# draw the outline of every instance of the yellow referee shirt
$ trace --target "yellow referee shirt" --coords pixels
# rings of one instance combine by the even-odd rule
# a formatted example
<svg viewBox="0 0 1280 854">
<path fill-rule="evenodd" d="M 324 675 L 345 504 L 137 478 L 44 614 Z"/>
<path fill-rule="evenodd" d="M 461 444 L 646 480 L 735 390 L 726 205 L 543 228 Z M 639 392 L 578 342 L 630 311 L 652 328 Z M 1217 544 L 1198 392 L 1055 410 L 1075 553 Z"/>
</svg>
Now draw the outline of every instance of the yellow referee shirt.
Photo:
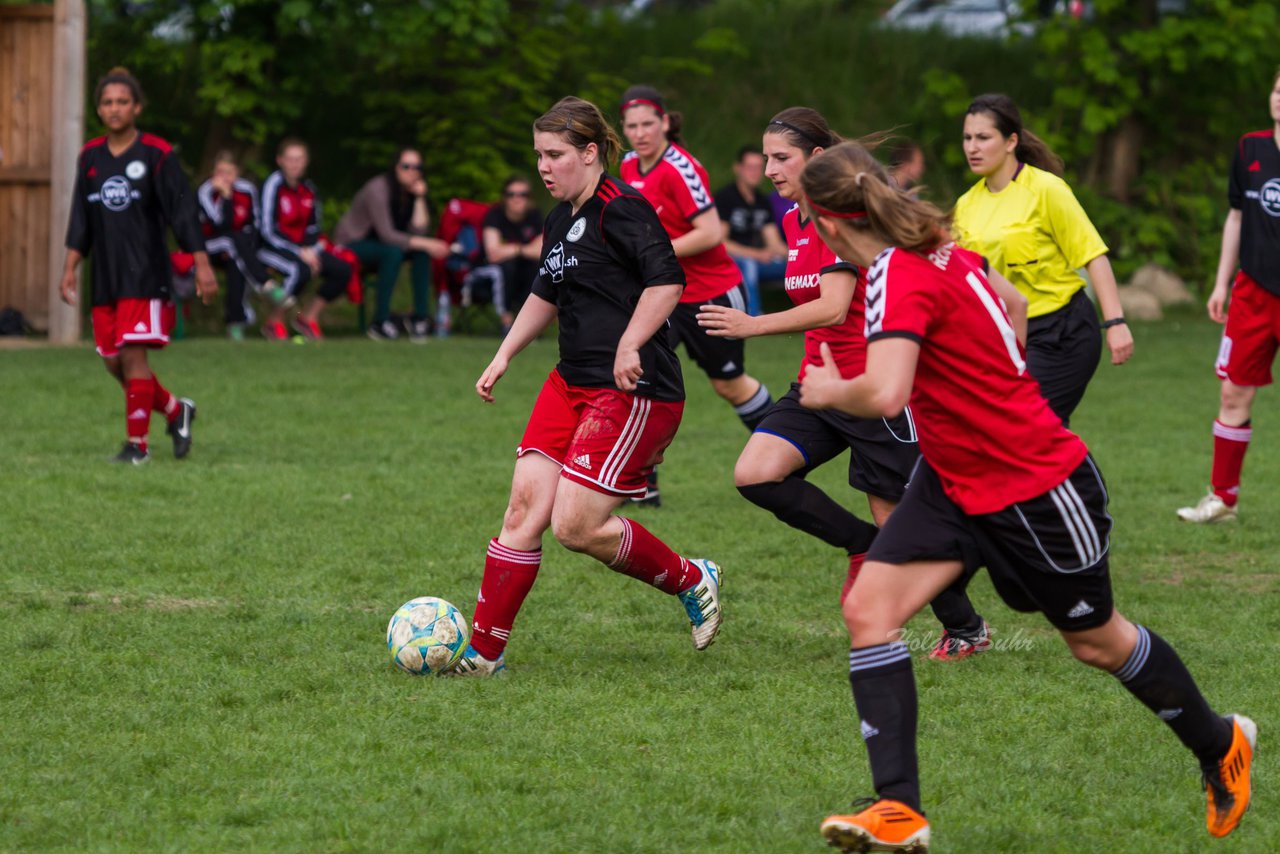
<svg viewBox="0 0 1280 854">
<path fill-rule="evenodd" d="M 1109 250 L 1065 181 L 1051 173 L 1026 164 L 1000 193 L 991 192 L 982 178 L 957 201 L 953 218 L 958 243 L 984 257 L 1029 300 L 1028 317 L 1042 316 L 1062 308 L 1085 283 L 1076 270 Z"/>
</svg>

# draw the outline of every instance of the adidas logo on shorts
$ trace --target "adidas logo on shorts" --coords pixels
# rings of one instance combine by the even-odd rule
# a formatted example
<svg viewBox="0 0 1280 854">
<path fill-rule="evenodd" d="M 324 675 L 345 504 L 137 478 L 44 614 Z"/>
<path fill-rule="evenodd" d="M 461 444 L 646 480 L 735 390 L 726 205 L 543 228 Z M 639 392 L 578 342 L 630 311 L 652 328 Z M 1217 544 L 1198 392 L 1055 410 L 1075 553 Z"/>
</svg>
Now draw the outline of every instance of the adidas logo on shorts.
<svg viewBox="0 0 1280 854">
<path fill-rule="evenodd" d="M 592 468 L 589 457 L 589 454 L 582 454 L 576 457 L 573 460 L 574 465 L 587 470 L 591 470 Z"/>
<path fill-rule="evenodd" d="M 1095 611 L 1086 601 L 1080 600 L 1067 614 L 1068 618 L 1077 619 L 1091 614 Z"/>
</svg>

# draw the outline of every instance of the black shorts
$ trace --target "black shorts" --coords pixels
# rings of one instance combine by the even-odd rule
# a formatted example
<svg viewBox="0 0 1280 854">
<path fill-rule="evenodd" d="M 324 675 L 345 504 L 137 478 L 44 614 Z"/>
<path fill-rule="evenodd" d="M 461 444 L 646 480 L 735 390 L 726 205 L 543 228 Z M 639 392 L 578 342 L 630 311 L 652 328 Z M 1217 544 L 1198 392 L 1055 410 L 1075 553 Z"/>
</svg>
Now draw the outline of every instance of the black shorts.
<svg viewBox="0 0 1280 854">
<path fill-rule="evenodd" d="M 1042 394 L 1065 424 L 1080 402 L 1100 362 L 1102 342 L 1099 321 L 1093 304 L 1081 288 L 1065 306 L 1049 314 L 1030 319 L 1028 325 L 1026 356 L 1028 373 L 1040 384 Z"/>
<path fill-rule="evenodd" d="M 1058 630 L 1077 631 L 1098 627 L 1109 620 L 1113 610 L 1108 557 L 1112 520 L 1108 513 L 1106 486 L 1091 458 L 1087 458 L 1063 482 L 1046 493 L 991 514 L 967 515 L 945 495 L 937 473 L 922 459 L 912 477 L 905 496 L 874 540 L 866 559 L 897 565 L 926 560 L 961 560 L 969 570 L 986 565 L 995 589 L 1010 608 L 1025 612 L 1041 612 Z"/>
<path fill-rule="evenodd" d="M 792 383 L 790 390 L 775 403 L 756 430 L 781 437 L 796 447 L 806 460 L 801 476 L 834 458 L 847 449 L 851 451 L 848 480 L 851 486 L 865 493 L 896 502 L 902 499 L 910 474 L 919 457 L 914 424 L 908 411 L 892 419 L 866 419 L 834 411 L 806 409 L 799 402 L 799 383 Z"/>
<path fill-rule="evenodd" d="M 689 355 L 710 379 L 733 379 L 745 374 L 745 348 L 742 340 L 708 335 L 706 330 L 698 324 L 696 317 L 701 305 L 712 304 L 746 311 L 746 287 L 740 283 L 727 292 L 715 298 L 695 303 L 679 303 L 670 316 L 670 342 L 673 350 L 680 343 L 684 344 Z"/>
</svg>

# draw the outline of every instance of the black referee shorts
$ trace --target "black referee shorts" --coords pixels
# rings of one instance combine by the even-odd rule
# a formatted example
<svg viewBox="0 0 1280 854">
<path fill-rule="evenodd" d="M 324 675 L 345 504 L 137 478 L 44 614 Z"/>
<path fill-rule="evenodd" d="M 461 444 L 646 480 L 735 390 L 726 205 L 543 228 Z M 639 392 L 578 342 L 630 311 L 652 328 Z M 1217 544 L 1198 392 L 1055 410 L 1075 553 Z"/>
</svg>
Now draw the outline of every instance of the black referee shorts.
<svg viewBox="0 0 1280 854">
<path fill-rule="evenodd" d="M 1042 393 L 1055 413 L 1066 423 L 1083 397 L 1087 387 L 1098 366 L 1101 356 L 1102 338 L 1096 310 L 1082 288 L 1060 310 L 1028 320 L 1026 358 L 1028 371 L 1040 384 Z"/>
<path fill-rule="evenodd" d="M 805 463 L 801 476 L 834 458 L 847 449 L 851 451 L 848 480 L 851 486 L 865 493 L 895 502 L 901 500 L 912 470 L 919 456 L 914 424 L 908 412 L 893 419 L 864 419 L 834 411 L 806 409 L 799 402 L 799 383 L 792 383 L 790 390 L 777 401 L 755 431 L 779 436 L 792 444 L 804 455 Z"/>
<path fill-rule="evenodd" d="M 673 350 L 680 343 L 684 344 L 689 355 L 710 379 L 733 379 L 745 374 L 745 348 L 742 340 L 708 335 L 706 330 L 698 324 L 696 317 L 701 305 L 712 304 L 746 311 L 746 288 L 741 283 L 720 296 L 699 302 L 679 303 L 670 316 L 670 343 Z"/>
<path fill-rule="evenodd" d="M 922 459 L 913 474 L 906 494 L 870 547 L 867 559 L 897 565 L 926 560 L 960 560 L 969 570 L 986 565 L 995 589 L 1009 607 L 1022 612 L 1041 612 L 1058 630 L 1077 631 L 1098 627 L 1109 620 L 1113 611 L 1108 554 L 1112 520 L 1108 513 L 1106 486 L 1091 458 L 1087 458 L 1063 482 L 1045 494 L 994 513 L 968 516 L 946 496 L 935 470 Z"/>
</svg>

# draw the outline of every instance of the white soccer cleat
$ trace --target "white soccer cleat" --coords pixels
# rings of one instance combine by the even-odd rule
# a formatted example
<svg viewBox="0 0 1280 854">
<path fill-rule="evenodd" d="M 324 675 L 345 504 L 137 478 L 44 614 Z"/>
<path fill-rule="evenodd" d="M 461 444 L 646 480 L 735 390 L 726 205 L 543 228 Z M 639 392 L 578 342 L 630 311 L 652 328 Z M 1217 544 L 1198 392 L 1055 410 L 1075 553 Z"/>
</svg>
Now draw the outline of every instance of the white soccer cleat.
<svg viewBox="0 0 1280 854">
<path fill-rule="evenodd" d="M 701 580 L 688 590 L 677 595 L 684 606 L 690 620 L 693 644 L 696 650 L 704 650 L 714 641 L 722 620 L 722 612 L 719 600 L 719 588 L 723 570 L 711 560 L 689 558 L 689 562 L 701 570 Z"/>
<path fill-rule="evenodd" d="M 1237 511 L 1235 506 L 1229 506 L 1217 495 L 1211 490 L 1195 506 L 1180 508 L 1177 512 L 1178 518 L 1183 521 L 1197 523 L 1219 523 L 1237 520 Z"/>
<path fill-rule="evenodd" d="M 500 654 L 496 660 L 490 660 L 483 657 L 468 643 L 457 663 L 440 675 L 447 676 L 460 676 L 489 677 L 503 674 L 506 670 L 504 654 Z"/>
</svg>

